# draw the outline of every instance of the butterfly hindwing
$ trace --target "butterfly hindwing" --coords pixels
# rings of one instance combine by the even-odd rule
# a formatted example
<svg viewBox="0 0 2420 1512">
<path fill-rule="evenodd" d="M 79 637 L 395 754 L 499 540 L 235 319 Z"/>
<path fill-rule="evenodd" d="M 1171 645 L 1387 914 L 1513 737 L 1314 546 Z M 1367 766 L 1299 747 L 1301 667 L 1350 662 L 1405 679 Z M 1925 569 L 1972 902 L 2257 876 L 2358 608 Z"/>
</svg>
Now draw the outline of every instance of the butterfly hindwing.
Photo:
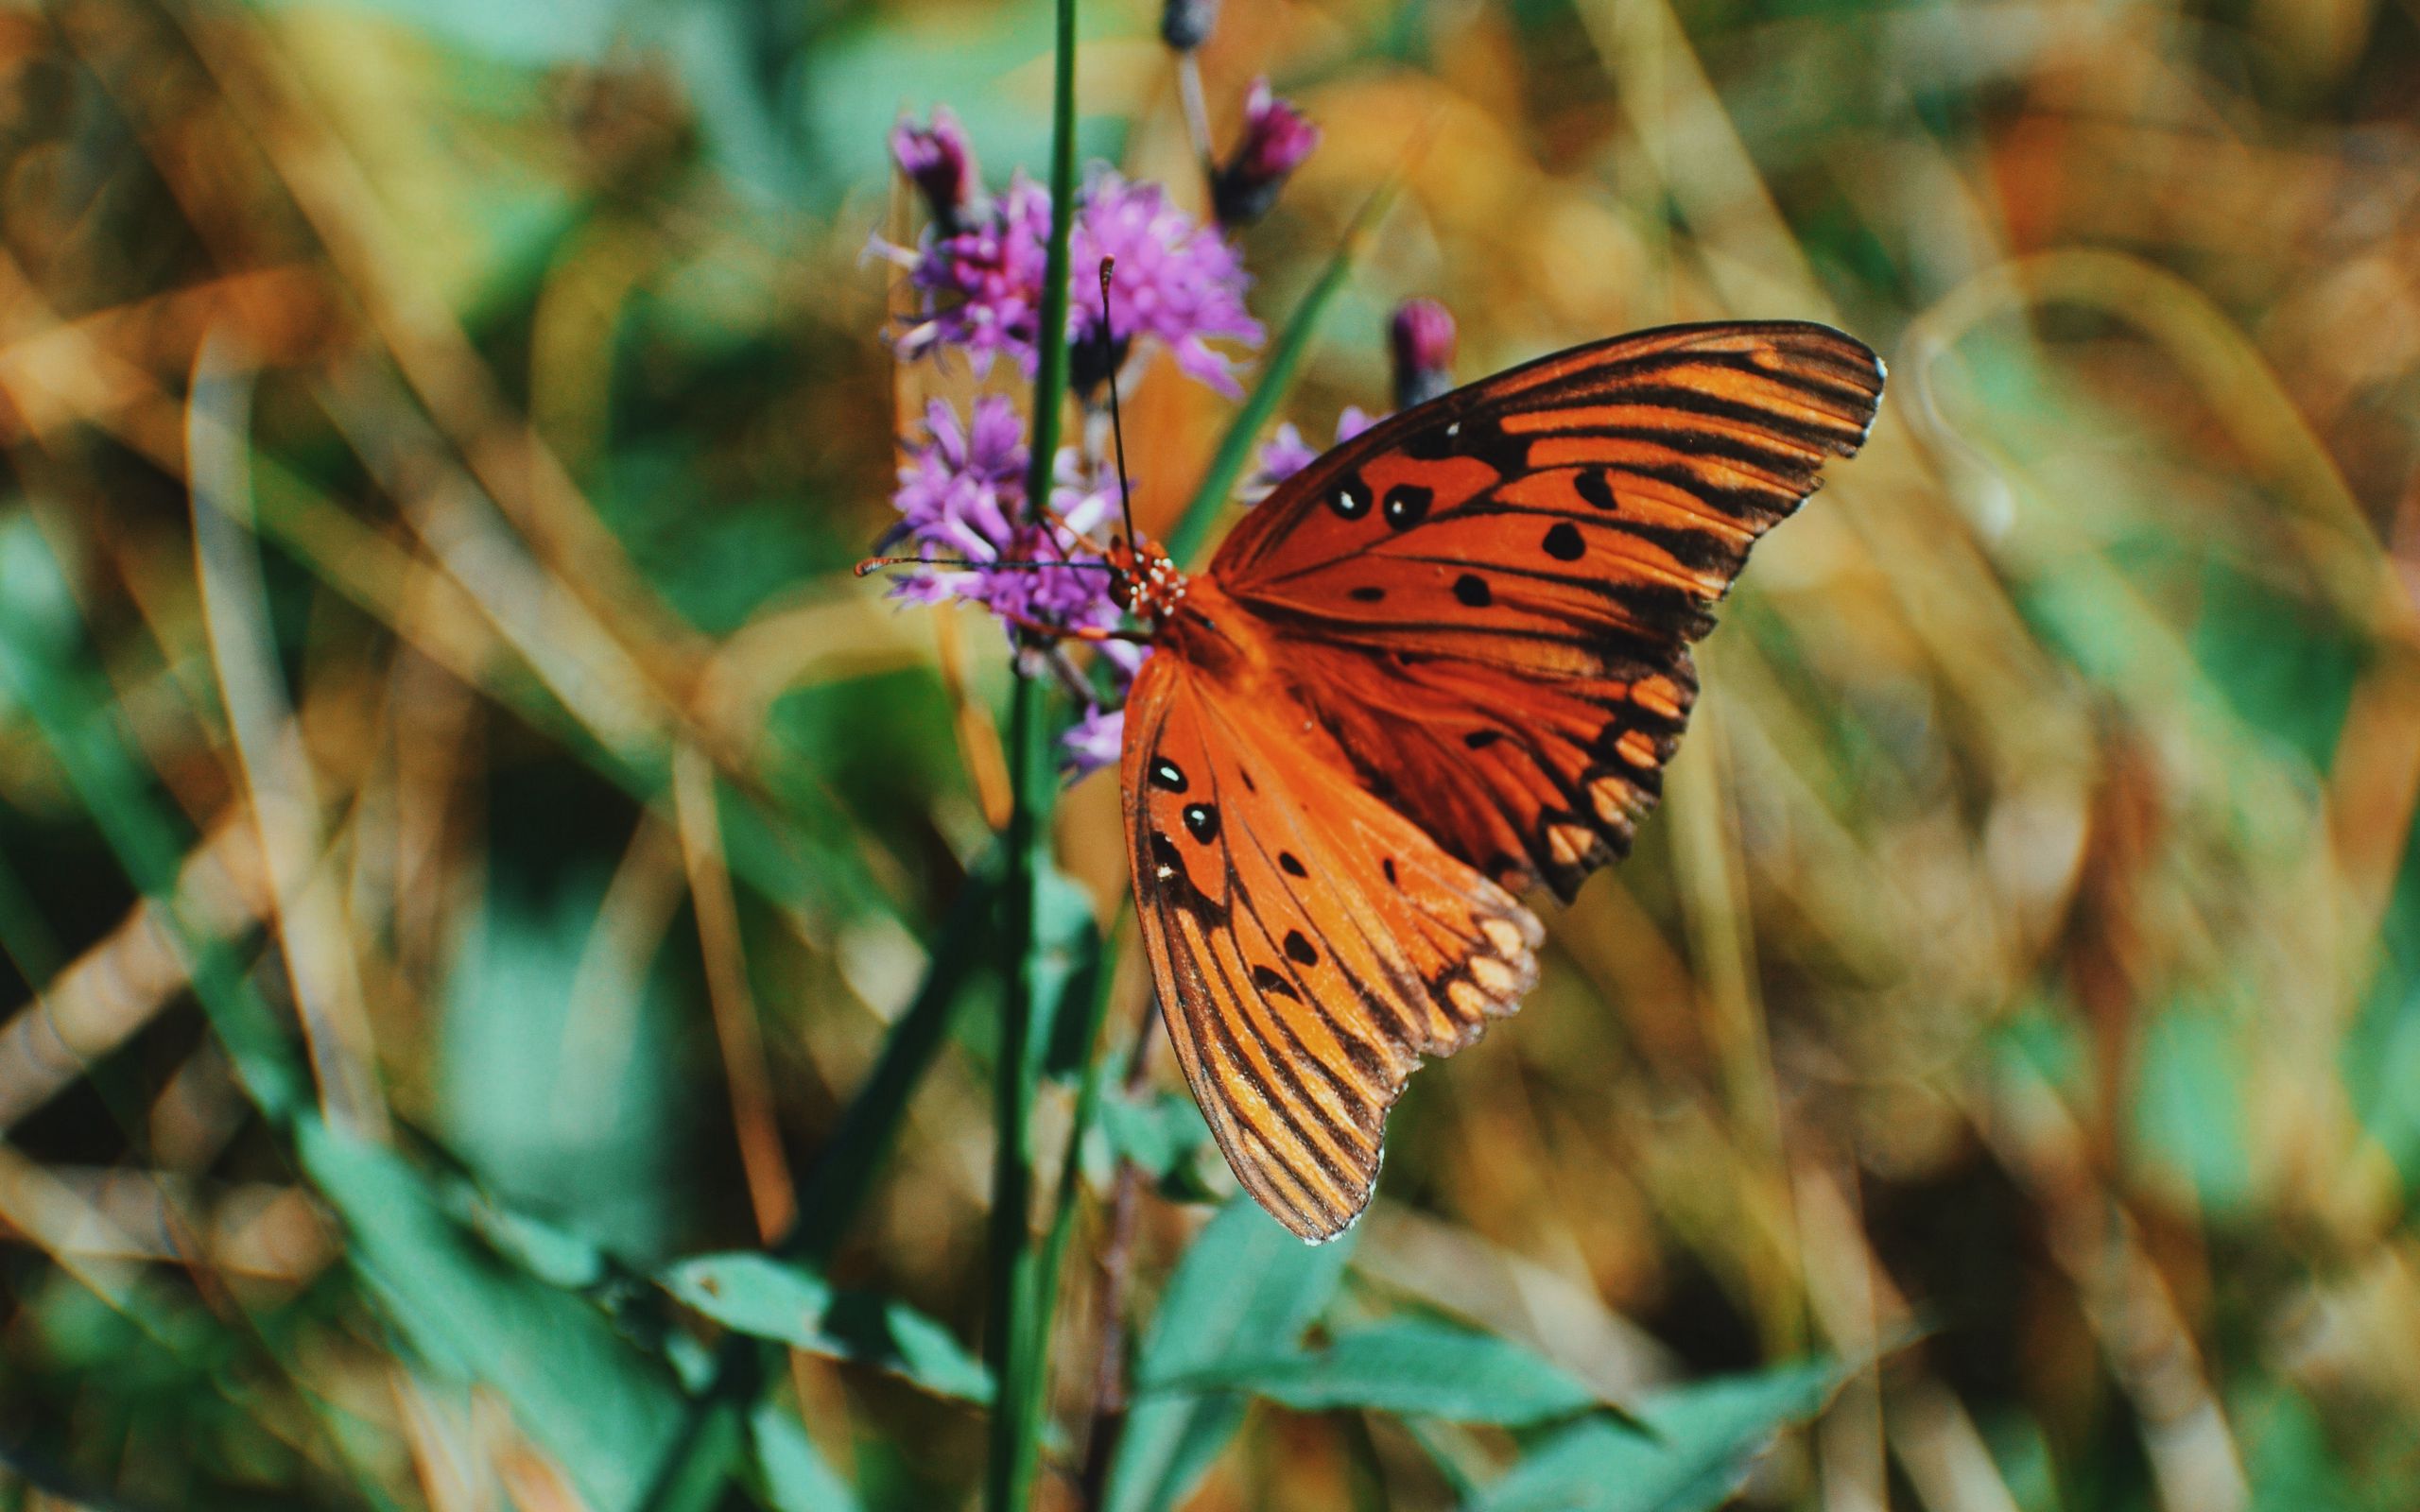
<svg viewBox="0 0 2420 1512">
<path fill-rule="evenodd" d="M 1123 776 L 1138 916 L 1172 1041 L 1206 1120 L 1237 1177 L 1268 1211 L 1305 1239 L 1333 1237 L 1366 1206 L 1378 1171 L 1384 1116 L 1422 1056 L 1450 1055 L 1516 1005 L 1534 979 L 1538 923 L 1507 892 L 1456 859 L 1361 786 L 1334 752 L 1263 701 L 1244 697 L 1171 654 L 1147 662 L 1129 697 Z"/>
<path fill-rule="evenodd" d="M 1368 782 L 1455 854 L 1512 887 L 1541 877 L 1567 899 L 1591 868 L 1626 851 L 1635 821 L 1651 806 L 1697 690 L 1687 644 L 1703 634 L 1755 540 L 1815 490 L 1823 461 L 1858 449 L 1879 404 L 1883 367 L 1861 343 L 1820 325 L 1770 322 L 1668 328 L 1573 350 L 1456 391 L 1374 426 L 1292 478 L 1233 531 L 1211 568 L 1221 588 L 1271 628 L 1288 677 Z"/>
</svg>

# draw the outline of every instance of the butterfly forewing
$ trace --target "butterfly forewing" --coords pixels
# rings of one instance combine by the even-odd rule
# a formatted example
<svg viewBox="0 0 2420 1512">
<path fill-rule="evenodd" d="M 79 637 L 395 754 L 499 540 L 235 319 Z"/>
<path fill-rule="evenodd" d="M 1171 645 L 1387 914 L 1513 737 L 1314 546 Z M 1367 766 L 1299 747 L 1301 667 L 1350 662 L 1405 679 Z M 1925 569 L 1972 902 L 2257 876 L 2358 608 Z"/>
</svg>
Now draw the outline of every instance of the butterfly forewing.
<svg viewBox="0 0 2420 1512">
<path fill-rule="evenodd" d="M 1883 368 L 1861 343 L 1820 325 L 1772 323 L 1673 327 L 1578 349 L 1500 375 L 1391 419 L 1311 465 L 1248 517 L 1219 552 L 1210 575 L 1270 629 L 1287 677 L 1364 780 L 1458 856 L 1512 886 L 1541 877 L 1568 898 L 1590 869 L 1626 850 L 1634 823 L 1653 803 L 1696 690 L 1687 644 L 1703 634 L 1754 541 L 1813 491 L 1823 461 L 1858 449 L 1878 405 Z"/>
<path fill-rule="evenodd" d="M 1129 697 L 1123 779 L 1138 913 L 1170 1036 L 1206 1121 L 1239 1178 L 1264 1207 L 1303 1238 L 1322 1239 L 1340 1231 L 1366 1206 L 1378 1171 L 1384 1116 L 1422 1055 L 1446 1055 L 1474 1040 L 1490 1018 L 1512 1012 L 1533 980 L 1537 921 L 1502 889 L 1453 857 L 1364 788 L 1325 744 L 1306 737 L 1303 711 L 1226 686 L 1177 656 L 1161 654 L 1146 664 Z"/>
</svg>

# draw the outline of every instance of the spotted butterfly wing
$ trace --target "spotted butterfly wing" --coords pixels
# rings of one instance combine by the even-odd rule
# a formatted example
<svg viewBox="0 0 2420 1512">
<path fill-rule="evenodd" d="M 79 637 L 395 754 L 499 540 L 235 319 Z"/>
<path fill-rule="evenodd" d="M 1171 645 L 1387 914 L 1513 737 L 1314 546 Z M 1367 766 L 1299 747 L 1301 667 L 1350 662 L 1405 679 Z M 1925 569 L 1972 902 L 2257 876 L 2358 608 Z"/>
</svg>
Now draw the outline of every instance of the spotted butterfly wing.
<svg viewBox="0 0 2420 1512">
<path fill-rule="evenodd" d="M 1384 1116 L 1423 1055 L 1444 1056 L 1471 1042 L 1492 1018 L 1512 1013 L 1534 980 L 1538 921 L 1506 891 L 1445 850 L 1362 785 L 1332 745 L 1304 728 L 1299 708 L 1165 651 L 1146 663 L 1129 696 L 1122 776 L 1138 918 L 1170 1037 L 1205 1119 L 1233 1169 L 1263 1207 L 1304 1239 L 1332 1238 L 1366 1206 L 1378 1175 Z"/>
<path fill-rule="evenodd" d="M 1542 878 L 1567 901 L 1592 868 L 1627 851 L 1636 822 L 1653 804 L 1697 689 L 1688 644 L 1703 635 L 1754 542 L 1815 490 L 1822 462 L 1858 451 L 1876 413 L 1885 369 L 1866 346 L 1825 326 L 1787 322 L 1678 326 L 1585 346 L 1508 371 L 1393 417 L 1320 458 L 1248 516 L 1222 544 L 1207 576 L 1269 631 L 1272 660 L 1361 780 L 1452 853 L 1513 889 Z"/>
</svg>

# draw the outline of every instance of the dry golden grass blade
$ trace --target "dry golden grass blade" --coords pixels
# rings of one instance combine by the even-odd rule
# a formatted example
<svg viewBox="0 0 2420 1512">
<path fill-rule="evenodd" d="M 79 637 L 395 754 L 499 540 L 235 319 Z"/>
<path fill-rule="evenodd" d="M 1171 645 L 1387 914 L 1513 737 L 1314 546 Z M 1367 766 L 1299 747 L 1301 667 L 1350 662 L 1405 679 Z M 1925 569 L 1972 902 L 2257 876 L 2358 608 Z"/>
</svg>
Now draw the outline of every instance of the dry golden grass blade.
<svg viewBox="0 0 2420 1512">
<path fill-rule="evenodd" d="M 313 1280 L 337 1254 L 335 1240 L 308 1194 L 295 1187 L 261 1182 L 209 1183 L 170 1173 L 119 1167 L 76 1168 L 44 1167 L 53 1216 L 75 1213 L 75 1221 L 19 1232 L 22 1239 L 92 1262 L 134 1262 L 196 1266 L 220 1274 L 301 1286 Z"/>
<path fill-rule="evenodd" d="M 334 865 L 324 865 L 323 790 L 278 666 L 251 521 L 250 377 L 241 372 L 225 335 L 205 335 L 195 376 L 187 450 L 197 561 L 207 637 L 270 889 L 274 919 L 323 1110 L 333 1125 L 357 1138 L 384 1140 L 389 1123 L 354 940 Z"/>
<path fill-rule="evenodd" d="M 1485 1240 L 1469 1229 L 1383 1200 L 1371 1208 L 1354 1263 L 1369 1278 L 1466 1316 L 1534 1348 L 1615 1400 L 1630 1400 L 1673 1378 L 1678 1366 L 1675 1356 L 1659 1341 L 1606 1306 L 1586 1283 Z"/>
<path fill-rule="evenodd" d="M 430 1512 L 501 1512 L 495 1477 L 474 1455 L 470 1414 L 458 1410 L 454 1403 L 437 1400 L 410 1371 L 398 1367 L 387 1372 L 398 1420 L 411 1457 L 412 1470 Z"/>
<path fill-rule="evenodd" d="M 147 902 L 136 904 L 120 924 L 70 964 L 0 1026 L 0 1131 L 21 1121 L 168 1006 L 188 985 L 187 965 L 175 932 Z M 176 907 L 178 925 L 201 942 L 233 938 L 262 921 L 273 905 L 255 828 L 240 809 L 217 825 L 187 857 L 179 873 Z"/>
<path fill-rule="evenodd" d="M 701 754 L 684 746 L 674 754 L 674 787 L 681 847 L 698 922 L 717 1036 L 720 1048 L 734 1123 L 760 1238 L 769 1244 L 788 1228 L 796 1216 L 795 1184 L 784 1151 L 754 994 L 751 987 L 735 900 L 723 860 L 720 814 L 713 767 Z"/>
<path fill-rule="evenodd" d="M 2050 1252 L 2070 1281 L 2115 1380 L 2133 1404 L 2163 1507 L 2169 1512 L 2240 1512 L 2252 1500 L 2242 1457 L 2193 1333 L 2158 1265 L 2147 1251 L 2135 1221 L 2093 1170 L 2086 1137 L 2051 1088 L 2020 1061 L 2007 1057 L 1969 1109 L 1977 1128 L 2002 1165 L 2025 1187 L 2048 1221 Z"/>
<path fill-rule="evenodd" d="M 1740 858 L 1732 838 L 1737 828 L 1729 792 L 1721 698 L 1703 694 L 1692 717 L 1691 739 L 1667 772 L 1667 821 L 1674 831 L 1674 873 L 1723 1095 L 1724 1111 L 1746 1186 L 1740 1197 L 1766 1211 L 1766 1226 L 1785 1233 L 1792 1228 L 1782 1138 L 1781 1110 L 1755 960 L 1755 940 Z M 1757 1246 L 1740 1252 L 1753 1265 L 1754 1299 L 1767 1351 L 1778 1359 L 1797 1353 L 1804 1336 L 1803 1280 L 1794 1273 L 1794 1240 L 1772 1250 Z"/>
<path fill-rule="evenodd" d="M 429 555 L 470 594 L 486 619 L 586 729 L 618 757 L 642 763 L 662 757 L 673 717 L 626 647 L 559 574 L 534 556 L 474 478 L 454 465 L 441 438 L 422 426 L 384 376 L 367 365 L 348 364 L 321 392 L 330 415 L 382 491 L 396 505 Z"/>
<path fill-rule="evenodd" d="M 443 297 L 424 280 L 406 250 L 409 242 L 268 31 L 246 13 L 214 11 L 184 24 L 182 30 L 219 88 L 229 108 L 268 158 L 432 420 L 496 504 L 511 518 L 554 577 L 631 642 L 627 649 L 674 705 L 682 702 L 703 651 L 694 636 L 657 600 L 554 454 L 510 407 Z M 106 45 L 106 38 L 85 38 L 85 46 Z"/>
<path fill-rule="evenodd" d="M 553 1126 L 567 1143 L 598 1138 L 615 1114 L 590 1089 L 623 1085 L 629 1059 L 642 1041 L 637 1031 L 648 975 L 690 887 L 683 845 L 678 829 L 650 813 L 642 815 L 609 883 L 574 972 L 568 995 Z"/>
</svg>

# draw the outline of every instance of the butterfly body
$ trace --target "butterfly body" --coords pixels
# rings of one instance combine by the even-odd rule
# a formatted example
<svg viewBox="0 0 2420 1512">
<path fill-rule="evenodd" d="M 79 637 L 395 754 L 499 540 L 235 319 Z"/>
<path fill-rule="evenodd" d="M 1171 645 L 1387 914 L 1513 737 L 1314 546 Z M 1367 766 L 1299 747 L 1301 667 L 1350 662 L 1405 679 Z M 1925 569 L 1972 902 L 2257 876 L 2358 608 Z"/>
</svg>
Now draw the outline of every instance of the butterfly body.
<svg viewBox="0 0 2420 1512">
<path fill-rule="evenodd" d="M 1533 986 L 1541 927 L 1513 892 L 1541 881 L 1567 901 L 1592 869 L 1620 856 L 1656 799 L 1698 688 L 1689 651 L 1758 537 L 1813 491 L 1822 461 L 1858 449 L 1880 400 L 1882 366 L 1862 344 L 1820 325 L 1772 323 L 1678 327 L 1582 347 L 1453 392 L 1382 421 L 1292 477 L 1231 532 L 1205 573 L 1189 577 L 1145 543 L 1112 552 L 1122 593 L 1157 647 L 1130 692 L 1121 770 L 1138 915 L 1161 1005 L 1189 1083 L 1228 1161 L 1261 1204 L 1305 1239 L 1332 1238 L 1365 1207 L 1376 1181 L 1385 1113 L 1420 1060 L 1464 1048 Z"/>
</svg>

